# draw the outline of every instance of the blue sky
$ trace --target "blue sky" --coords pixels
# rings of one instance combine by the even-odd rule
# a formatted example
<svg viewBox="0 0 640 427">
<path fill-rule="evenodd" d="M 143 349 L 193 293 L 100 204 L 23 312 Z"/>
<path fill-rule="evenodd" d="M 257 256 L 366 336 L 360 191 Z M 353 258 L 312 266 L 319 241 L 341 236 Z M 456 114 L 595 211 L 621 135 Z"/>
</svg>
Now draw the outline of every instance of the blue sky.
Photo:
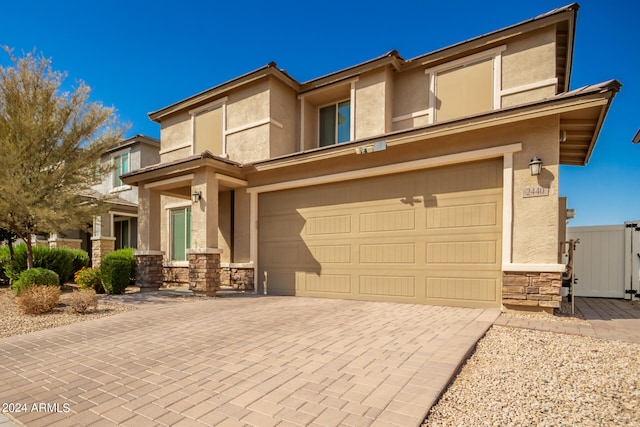
<svg viewBox="0 0 640 427">
<path fill-rule="evenodd" d="M 374 0 L 321 4 L 317 2 L 293 1 L 244 1 L 224 2 L 195 0 L 188 2 L 157 0 L 57 1 L 4 2 L 0 15 L 0 45 L 10 46 L 18 56 L 33 49 L 52 59 L 54 69 L 68 72 L 68 82 L 82 80 L 92 88 L 91 99 L 116 108 L 120 119 L 132 124 L 128 136 L 140 133 L 159 138 L 159 126 L 149 120 L 147 114 L 273 61 L 299 81 L 305 81 L 371 59 L 395 48 L 407 59 L 526 20 L 570 2 L 561 0 L 479 1 L 409 1 L 381 2 Z M 569 225 L 620 224 L 627 220 L 640 219 L 640 144 L 634 146 L 630 141 L 640 127 L 640 37 L 637 27 L 640 5 L 636 0 L 582 0 L 578 16 L 571 89 L 616 78 L 624 85 L 613 104 L 589 164 L 585 167 L 563 166 L 560 173 L 560 193 L 569 197 L 569 207 L 577 209 L 577 216 Z M 1 51 L 0 64 L 8 65 L 8 56 Z"/>
</svg>

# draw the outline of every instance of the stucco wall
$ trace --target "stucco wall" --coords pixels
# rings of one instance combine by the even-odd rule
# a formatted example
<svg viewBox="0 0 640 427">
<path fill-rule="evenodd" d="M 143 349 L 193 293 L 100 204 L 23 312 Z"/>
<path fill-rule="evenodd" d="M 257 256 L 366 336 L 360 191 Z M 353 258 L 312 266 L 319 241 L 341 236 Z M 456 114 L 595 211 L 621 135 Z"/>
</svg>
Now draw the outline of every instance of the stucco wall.
<svg viewBox="0 0 640 427">
<path fill-rule="evenodd" d="M 269 146 L 270 124 L 267 123 L 262 125 L 245 130 L 241 132 L 235 133 L 227 136 L 227 152 L 231 160 L 242 162 L 251 162 L 269 158 Z"/>
<path fill-rule="evenodd" d="M 520 129 L 519 138 L 523 145 L 523 151 L 514 155 L 513 222 L 513 242 L 512 263 L 530 263 L 553 264 L 557 263 L 559 201 L 558 196 L 559 150 L 559 122 L 557 118 L 551 117 L 523 123 Z M 538 186 L 549 187 L 549 195 L 540 197 L 522 197 L 526 186 Z M 535 155 L 543 160 L 543 169 L 540 176 L 531 176 L 528 164 Z"/>
<path fill-rule="evenodd" d="M 163 119 L 161 123 L 161 162 L 166 162 L 187 157 L 192 154 L 192 125 L 191 116 L 186 111 Z M 175 147 L 186 146 L 176 150 Z"/>
<path fill-rule="evenodd" d="M 271 118 L 280 123 L 282 127 L 272 123 L 270 127 L 270 157 L 275 157 L 299 151 L 299 147 L 296 143 L 297 137 L 297 101 L 295 91 L 277 79 L 273 78 L 270 81 L 271 86 L 270 101 L 270 111 Z"/>
<path fill-rule="evenodd" d="M 502 54 L 502 90 L 505 90 L 554 78 L 556 74 L 555 61 L 556 38 L 555 27 L 548 27 L 524 35 L 509 41 L 507 48 Z M 555 94 L 555 86 L 549 86 L 542 90 L 536 89 L 503 99 L 503 106 L 509 106 L 518 103 L 535 101 Z"/>
<path fill-rule="evenodd" d="M 250 196 L 244 189 L 239 188 L 234 191 L 235 195 L 234 218 L 234 223 L 235 227 L 234 234 L 234 245 L 233 258 L 232 262 L 241 263 L 246 263 L 251 261 L 250 256 Z"/>
<path fill-rule="evenodd" d="M 220 259 L 221 262 L 232 262 L 231 258 L 232 254 L 231 247 L 232 247 L 231 214 L 231 191 L 220 191 L 218 199 L 218 248 L 223 250 Z"/>
<path fill-rule="evenodd" d="M 387 130 L 387 120 L 385 108 L 387 105 L 386 99 L 391 96 L 391 83 L 387 77 L 389 77 L 386 69 L 379 70 L 361 75 L 359 79 L 356 83 L 355 116 L 355 139 L 359 139 L 384 134 Z"/>
</svg>

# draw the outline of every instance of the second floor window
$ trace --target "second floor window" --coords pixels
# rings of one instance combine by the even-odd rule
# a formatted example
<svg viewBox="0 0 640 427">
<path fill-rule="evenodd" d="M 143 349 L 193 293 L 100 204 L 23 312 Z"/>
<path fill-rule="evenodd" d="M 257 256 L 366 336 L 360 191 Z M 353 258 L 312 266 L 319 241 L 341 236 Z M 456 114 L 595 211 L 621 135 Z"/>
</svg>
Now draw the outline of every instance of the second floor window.
<svg viewBox="0 0 640 427">
<path fill-rule="evenodd" d="M 114 187 L 119 187 L 123 185 L 122 180 L 121 182 L 120 176 L 129 172 L 129 153 L 128 152 L 124 153 L 118 154 L 113 157 L 115 167 L 114 172 L 114 181 L 113 183 Z"/>
<path fill-rule="evenodd" d="M 223 106 L 216 107 L 199 113 L 195 116 L 195 131 L 194 154 L 199 154 L 205 151 L 208 151 L 215 155 L 223 154 L 224 150 L 223 143 L 224 126 L 223 125 Z"/>
<path fill-rule="evenodd" d="M 323 107 L 319 109 L 319 145 L 321 147 L 350 141 L 351 137 L 350 133 L 351 125 L 351 111 L 350 100 L 346 100 Z"/>
</svg>

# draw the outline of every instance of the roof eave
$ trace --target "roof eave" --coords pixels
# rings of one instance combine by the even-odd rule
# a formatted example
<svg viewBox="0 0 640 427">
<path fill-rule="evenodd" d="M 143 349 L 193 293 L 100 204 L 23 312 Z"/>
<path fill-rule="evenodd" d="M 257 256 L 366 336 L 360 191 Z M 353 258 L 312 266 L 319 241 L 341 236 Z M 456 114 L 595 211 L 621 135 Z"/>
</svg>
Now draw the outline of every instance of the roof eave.
<svg viewBox="0 0 640 427">
<path fill-rule="evenodd" d="M 340 81 L 344 80 L 363 73 L 369 71 L 390 65 L 396 70 L 400 68 L 405 61 L 395 49 L 381 56 L 317 78 L 308 81 L 300 84 L 300 93 L 306 92 Z"/>
<path fill-rule="evenodd" d="M 122 182 L 128 185 L 137 185 L 141 182 L 152 180 L 161 175 L 178 174 L 197 169 L 208 164 L 214 164 L 218 165 L 220 169 L 230 172 L 234 170 L 239 172 L 243 166 L 240 163 L 221 157 L 214 155 L 208 151 L 169 162 L 155 164 L 121 175 Z"/>
<path fill-rule="evenodd" d="M 548 26 L 558 22 L 568 20 L 571 24 L 572 30 L 569 35 L 569 56 L 571 56 L 573 51 L 573 41 L 575 34 L 575 21 L 579 7 L 578 3 L 573 3 L 566 6 L 556 9 L 535 17 L 510 26 L 469 39 L 460 42 L 410 59 L 405 61 L 403 65 L 403 69 L 409 69 L 417 67 L 430 67 L 450 60 L 454 57 L 466 54 L 470 51 L 483 49 L 503 43 L 508 39 L 536 29 Z M 567 61 L 568 72 L 570 72 L 571 60 L 569 57 Z"/>
<path fill-rule="evenodd" d="M 156 111 L 147 114 L 151 120 L 159 123 L 165 117 L 179 111 L 190 108 L 198 104 L 200 104 L 212 98 L 218 97 L 231 90 L 238 87 L 269 76 L 273 76 L 279 79 L 295 90 L 299 90 L 299 83 L 287 73 L 279 69 L 274 61 L 267 65 L 201 92 Z"/>
</svg>

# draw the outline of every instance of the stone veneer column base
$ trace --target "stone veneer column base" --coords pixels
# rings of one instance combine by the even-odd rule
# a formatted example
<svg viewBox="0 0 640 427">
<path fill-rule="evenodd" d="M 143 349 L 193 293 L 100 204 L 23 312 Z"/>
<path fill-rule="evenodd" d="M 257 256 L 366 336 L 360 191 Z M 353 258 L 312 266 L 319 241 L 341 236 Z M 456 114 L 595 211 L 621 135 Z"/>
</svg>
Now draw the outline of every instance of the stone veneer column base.
<svg viewBox="0 0 640 427">
<path fill-rule="evenodd" d="M 502 303 L 509 308 L 516 309 L 535 309 L 553 312 L 553 308 L 559 308 L 562 300 L 561 292 L 562 282 L 562 273 L 556 272 L 503 272 L 502 297 Z"/>
<path fill-rule="evenodd" d="M 243 291 L 254 291 L 254 272 L 253 263 L 221 263 L 221 274 L 220 281 L 222 285 L 231 286 L 234 290 Z"/>
<path fill-rule="evenodd" d="M 155 291 L 159 290 L 163 283 L 163 262 L 164 252 L 158 251 L 140 251 L 135 252 L 136 264 L 136 284 L 140 289 L 141 292 Z"/>
<path fill-rule="evenodd" d="M 164 270 L 164 274 L 163 287 L 171 288 L 180 287 L 187 287 L 189 284 L 189 266 L 171 266 L 165 266 L 163 270 Z"/>
<path fill-rule="evenodd" d="M 115 237 L 91 237 L 92 245 L 92 268 L 99 268 L 102 259 L 109 253 L 115 251 Z"/>
<path fill-rule="evenodd" d="M 189 262 L 189 289 L 197 294 L 211 296 L 215 296 L 220 287 L 220 272 L 221 274 L 220 259 L 221 251 L 217 249 L 191 249 L 188 254 Z"/>
</svg>

